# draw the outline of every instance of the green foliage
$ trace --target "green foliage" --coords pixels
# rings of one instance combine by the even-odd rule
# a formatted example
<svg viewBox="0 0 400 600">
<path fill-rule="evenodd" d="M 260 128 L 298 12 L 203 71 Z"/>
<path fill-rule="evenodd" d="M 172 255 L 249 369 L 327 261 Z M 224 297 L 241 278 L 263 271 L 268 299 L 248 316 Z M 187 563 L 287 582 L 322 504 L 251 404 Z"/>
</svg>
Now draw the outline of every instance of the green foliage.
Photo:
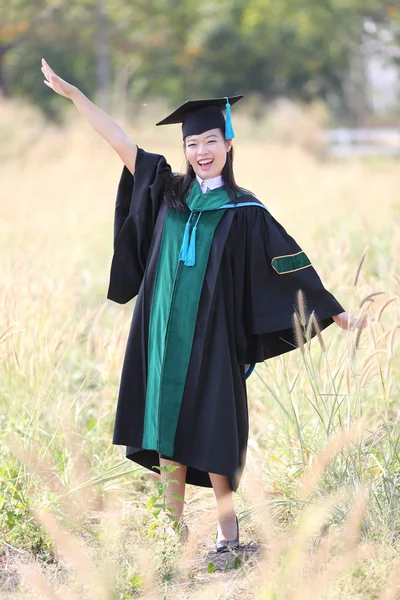
<svg viewBox="0 0 400 600">
<path fill-rule="evenodd" d="M 90 97 L 99 91 L 101 76 L 100 55 L 106 56 L 110 66 L 116 94 L 136 99 L 146 99 L 150 96 L 165 97 L 172 105 L 190 96 L 202 97 L 240 92 L 257 95 L 268 100 L 283 94 L 306 102 L 318 97 L 334 103 L 333 109 L 346 111 L 345 81 L 351 54 L 364 37 L 376 35 L 363 30 L 363 20 L 368 18 L 399 35 L 400 10 L 392 3 L 379 0 L 310 0 L 306 3 L 296 0 L 288 0 L 278 3 L 271 0 L 222 0 L 198 3 L 188 1 L 156 0 L 135 2 L 135 7 L 121 0 L 111 0 L 104 4 L 103 23 L 106 33 L 100 34 L 100 3 L 78 0 L 70 2 L 23 2 L 19 0 L 3 7 L 0 30 L 0 48 L 12 44 L 6 53 L 5 74 L 6 89 L 10 95 L 28 97 L 49 115 L 59 117 L 63 104 L 43 85 L 39 61 L 43 55 L 61 76 L 77 86 Z"/>
<path fill-rule="evenodd" d="M 207 572 L 211 574 L 215 572 L 216 568 L 216 566 L 214 562 L 209 562 L 207 566 Z"/>
<path fill-rule="evenodd" d="M 54 558 L 49 541 L 38 524 L 34 520 L 31 513 L 31 499 L 36 490 L 30 478 L 23 467 L 19 466 L 13 458 L 7 457 L 0 467 L 0 535 L 3 540 L 12 545 L 40 556 L 43 560 L 50 561 Z M 5 458 L 5 448 L 0 448 L 1 454 Z"/>
<path fill-rule="evenodd" d="M 361 361 L 355 348 L 349 350 L 349 369 L 352 381 L 344 381 L 345 373 L 332 369 L 329 363 L 329 348 L 312 346 L 310 320 L 302 318 L 299 308 L 297 339 L 304 338 L 301 354 L 302 364 L 294 374 L 287 369 L 287 358 L 283 358 L 284 386 L 275 387 L 277 362 L 267 361 L 264 369 L 260 369 L 260 382 L 274 399 L 278 410 L 284 417 L 281 430 L 276 432 L 274 456 L 285 455 L 286 473 L 283 477 L 280 461 L 271 456 L 266 464 L 268 478 L 277 479 L 274 483 L 277 499 L 271 500 L 270 504 L 279 520 L 291 520 L 301 513 L 306 503 L 322 499 L 341 490 L 347 490 L 340 504 L 331 511 L 326 527 L 344 522 L 354 501 L 353 495 L 364 485 L 369 491 L 368 509 L 361 529 L 365 539 L 381 540 L 388 537 L 394 540 L 400 535 L 400 516 L 397 508 L 400 501 L 400 418 L 392 407 L 395 396 L 391 396 L 384 377 L 377 377 L 377 385 L 372 389 L 362 385 L 357 378 L 357 363 Z M 309 468 L 331 440 L 341 436 L 343 432 L 372 414 L 371 399 L 380 407 L 379 420 L 359 437 L 339 450 L 327 461 L 311 493 L 305 498 L 299 487 L 299 479 Z"/>
<path fill-rule="evenodd" d="M 7 165 L 2 164 L 8 202 L 3 203 L 1 248 L 8 257 L 2 262 L 3 324 L 18 321 L 25 334 L 1 344 L 0 409 L 0 531 L 4 553 L 20 550 L 38 556 L 41 563 L 56 560 L 42 529 L 35 522 L 30 509 L 50 505 L 62 523 L 67 521 L 66 508 L 77 503 L 81 493 L 95 489 L 96 499 L 107 499 L 106 492 L 122 501 L 104 531 L 99 521 L 105 518 L 101 503 L 90 507 L 79 523 L 67 523 L 102 564 L 115 564 L 115 598 L 127 600 L 148 593 L 143 588 L 144 569 L 135 558 L 148 543 L 160 596 L 174 597 L 182 591 L 180 580 L 174 581 L 179 550 L 165 498 L 166 486 L 156 486 L 148 511 L 142 509 L 153 488 L 152 476 L 123 457 L 123 450 L 110 445 L 120 365 L 133 307 L 108 306 L 96 319 L 97 290 L 82 284 L 82 267 L 97 273 L 93 280 L 104 281 L 105 268 L 98 256 L 108 256 L 97 233 L 111 213 L 103 160 L 90 156 L 96 178 L 100 172 L 103 197 L 88 193 L 80 177 L 70 176 L 70 203 L 60 192 L 65 185 L 61 175 L 76 164 L 53 157 L 53 140 L 41 159 L 39 146 L 23 156 L 25 187 L 16 178 L 20 161 L 7 174 Z M 297 351 L 259 365 L 249 381 L 250 444 L 260 466 L 258 476 L 266 496 L 241 514 L 244 529 L 241 541 L 257 540 L 253 513 L 266 514 L 265 500 L 273 510 L 279 533 L 286 531 L 289 549 L 296 534 L 296 522 L 302 512 L 343 487 L 350 492 L 330 512 L 323 536 L 341 532 L 360 481 L 368 484 L 370 494 L 363 539 L 372 540 L 380 555 L 356 568 L 346 586 L 357 584 L 357 590 L 328 596 L 334 598 L 379 597 L 399 548 L 400 445 L 398 337 L 391 335 L 398 323 L 398 302 L 389 306 L 376 330 L 377 356 L 367 330 L 354 357 L 349 360 L 352 336 L 333 326 L 324 335 L 327 353 L 320 351 L 316 337 L 304 357 Z M 272 164 L 263 193 L 269 205 L 306 208 L 306 196 L 315 197 L 307 221 L 317 220 L 335 197 L 333 216 L 314 236 L 307 230 L 307 245 L 318 239 L 314 254 L 331 285 L 341 285 L 338 296 L 347 300 L 347 287 L 365 244 L 370 243 L 369 259 L 363 264 L 360 292 L 345 306 L 358 307 L 363 296 L 384 289 L 389 296 L 399 294 L 393 274 L 398 272 L 396 205 L 399 175 L 395 163 L 384 161 L 364 169 L 361 164 L 311 166 L 309 159 L 284 151 L 281 164 L 270 159 L 279 150 L 249 145 L 246 165 L 256 164 L 261 154 L 265 165 Z M 339 432 L 362 413 L 366 416 L 368 430 L 362 442 L 338 454 L 324 470 L 313 497 L 304 498 L 299 480 L 327 443 L 329 436 Z M 269 570 L 280 540 L 270 538 L 265 569 L 271 587 L 261 597 L 277 600 L 285 573 L 279 579 Z M 194 595 L 204 581 L 216 580 L 206 571 L 218 562 L 206 554 L 189 584 Z M 39 458 L 25 470 L 5 442 L 18 438 L 32 458 Z M 65 133 L 61 157 L 69 153 L 85 169 L 84 150 Z M 61 587 L 75 577 L 58 563 L 49 567 L 49 580 Z M 364 362 L 371 356 L 378 372 L 361 386 Z M 243 557 L 243 568 L 232 579 L 234 585 L 247 577 L 247 560 Z M 81 210 L 85 205 L 91 217 L 90 236 L 84 226 Z M 283 183 L 290 174 L 291 193 L 286 198 Z M 118 523 L 122 510 L 124 532 L 119 543 Z M 200 512 L 209 501 L 196 492 Z M 74 235 L 62 237 L 71 222 Z M 347 386 L 345 375 L 348 362 L 352 368 Z M 385 299 L 376 297 L 375 314 Z M 157 532 L 148 531 L 153 519 L 158 525 Z M 379 193 L 379 210 L 376 210 L 376 189 Z M 249 593 L 257 592 L 249 579 Z M 189 497 L 191 517 L 196 515 Z M 80 471 L 79 458 L 86 468 Z"/>
<path fill-rule="evenodd" d="M 152 511 L 153 519 L 149 527 L 150 532 L 153 537 L 158 535 L 159 523 L 159 517 L 161 512 L 165 515 L 176 531 L 179 533 L 180 529 L 179 519 L 174 515 L 175 509 L 174 505 L 171 503 L 167 503 L 166 493 L 170 484 L 173 483 L 177 483 L 177 481 L 166 477 L 163 480 L 155 482 L 157 494 L 150 497 L 147 504 L 147 510 Z M 165 466 L 158 467 L 161 473 L 167 475 L 174 472 L 178 467 L 175 465 L 163 465 Z M 184 499 L 177 493 L 171 494 L 185 504 Z"/>
</svg>

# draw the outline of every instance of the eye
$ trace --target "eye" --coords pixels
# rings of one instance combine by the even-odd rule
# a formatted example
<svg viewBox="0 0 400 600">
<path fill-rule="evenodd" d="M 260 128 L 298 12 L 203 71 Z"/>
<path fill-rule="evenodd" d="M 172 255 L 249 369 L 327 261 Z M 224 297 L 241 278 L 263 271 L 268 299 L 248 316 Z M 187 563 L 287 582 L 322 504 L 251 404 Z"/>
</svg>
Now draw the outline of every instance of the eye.
<svg viewBox="0 0 400 600">
<path fill-rule="evenodd" d="M 209 140 L 208 143 L 214 143 L 217 141 L 215 140 Z"/>
<path fill-rule="evenodd" d="M 190 145 L 189 143 L 187 147 L 192 148 L 190 147 L 195 147 L 195 144 L 194 143 L 190 143 Z"/>
</svg>

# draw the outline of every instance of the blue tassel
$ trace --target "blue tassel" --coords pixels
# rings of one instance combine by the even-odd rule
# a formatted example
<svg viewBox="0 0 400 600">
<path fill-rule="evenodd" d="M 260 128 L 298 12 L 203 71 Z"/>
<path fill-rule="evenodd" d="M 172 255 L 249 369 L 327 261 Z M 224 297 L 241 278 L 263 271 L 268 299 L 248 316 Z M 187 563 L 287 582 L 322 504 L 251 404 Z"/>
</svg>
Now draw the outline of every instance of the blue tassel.
<svg viewBox="0 0 400 600">
<path fill-rule="evenodd" d="M 189 245 L 189 240 L 190 224 L 191 218 L 193 213 L 191 211 L 191 213 L 186 224 L 184 235 L 180 251 L 179 257 L 179 261 L 185 261 L 187 257 Z"/>
<path fill-rule="evenodd" d="M 227 97 L 225 97 L 226 101 L 226 114 L 225 135 L 225 139 L 230 140 L 228 139 L 232 139 L 236 136 L 235 135 L 232 124 L 231 113 L 231 106 Z"/>
<path fill-rule="evenodd" d="M 196 241 L 196 237 L 197 227 L 202 213 L 201 211 L 194 226 L 192 230 L 189 247 L 188 251 L 186 255 L 185 266 L 194 266 L 195 264 L 195 260 L 196 256 L 195 253 Z"/>
<path fill-rule="evenodd" d="M 197 225 L 193 228 L 192 232 L 188 251 L 186 255 L 185 266 L 194 266 L 195 262 L 195 251 L 196 237 Z"/>
</svg>

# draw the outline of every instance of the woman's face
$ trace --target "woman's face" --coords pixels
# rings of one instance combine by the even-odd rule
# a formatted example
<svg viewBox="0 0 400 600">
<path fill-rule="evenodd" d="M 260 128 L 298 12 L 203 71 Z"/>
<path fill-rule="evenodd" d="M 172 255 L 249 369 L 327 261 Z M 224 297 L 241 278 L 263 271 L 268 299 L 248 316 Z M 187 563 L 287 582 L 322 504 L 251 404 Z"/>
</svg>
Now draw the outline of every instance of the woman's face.
<svg viewBox="0 0 400 600">
<path fill-rule="evenodd" d="M 184 145 L 185 156 L 193 168 L 195 172 L 202 179 L 209 179 L 221 175 L 224 166 L 226 162 L 227 154 L 230 150 L 232 146 L 232 140 L 225 140 L 220 129 L 215 128 L 198 135 L 190 135 L 185 138 Z"/>
</svg>

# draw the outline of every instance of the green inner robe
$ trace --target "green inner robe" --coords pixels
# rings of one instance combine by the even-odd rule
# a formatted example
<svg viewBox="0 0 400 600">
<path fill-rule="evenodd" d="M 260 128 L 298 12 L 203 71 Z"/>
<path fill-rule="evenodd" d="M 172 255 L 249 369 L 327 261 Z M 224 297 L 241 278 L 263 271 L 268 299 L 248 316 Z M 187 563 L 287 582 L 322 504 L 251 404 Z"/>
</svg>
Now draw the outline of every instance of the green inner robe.
<svg viewBox="0 0 400 600">
<path fill-rule="evenodd" d="M 156 450 L 168 456 L 173 456 L 174 441 L 190 358 L 201 293 L 214 233 L 226 209 L 219 209 L 230 201 L 225 187 L 220 187 L 203 194 L 196 178 L 186 198 L 186 203 L 194 214 L 191 222 L 190 231 L 193 236 L 193 226 L 200 214 L 197 228 L 195 266 L 187 266 L 178 259 L 189 214 L 169 209 L 164 226 L 150 315 L 148 354 L 148 371 L 144 429 L 142 448 Z"/>
</svg>

